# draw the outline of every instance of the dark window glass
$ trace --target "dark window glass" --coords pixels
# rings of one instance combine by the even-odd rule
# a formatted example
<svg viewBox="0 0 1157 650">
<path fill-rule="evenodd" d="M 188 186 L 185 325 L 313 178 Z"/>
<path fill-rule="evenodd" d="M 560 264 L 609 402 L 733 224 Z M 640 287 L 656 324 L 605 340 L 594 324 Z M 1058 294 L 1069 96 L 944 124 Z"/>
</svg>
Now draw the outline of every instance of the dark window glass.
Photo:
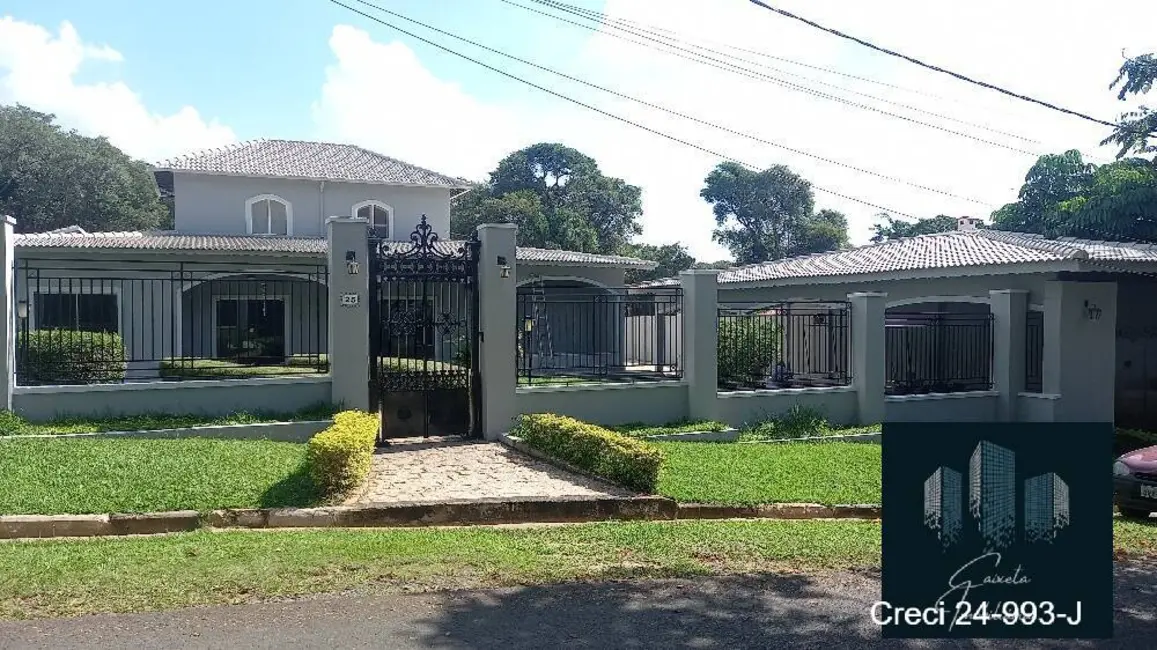
<svg viewBox="0 0 1157 650">
<path fill-rule="evenodd" d="M 61 329 L 87 331 L 112 332 L 118 331 L 117 303 L 116 296 L 111 294 L 39 294 L 35 296 L 36 328 L 41 329 Z"/>
</svg>

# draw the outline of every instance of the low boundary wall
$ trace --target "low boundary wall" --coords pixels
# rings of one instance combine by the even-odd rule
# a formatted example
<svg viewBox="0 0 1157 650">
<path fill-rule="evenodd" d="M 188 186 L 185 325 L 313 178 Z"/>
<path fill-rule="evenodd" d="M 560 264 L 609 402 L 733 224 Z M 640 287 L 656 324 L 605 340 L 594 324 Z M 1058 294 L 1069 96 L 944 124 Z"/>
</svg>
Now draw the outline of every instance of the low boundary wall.
<svg viewBox="0 0 1157 650">
<path fill-rule="evenodd" d="M 90 417 L 140 415 L 154 413 L 200 414 L 212 416 L 223 416 L 239 412 L 284 412 L 332 401 L 331 381 L 329 375 L 317 377 L 259 378 L 239 380 L 211 380 L 63 386 L 17 386 L 13 392 L 13 411 L 31 422 L 42 422 L 65 416 Z"/>
</svg>

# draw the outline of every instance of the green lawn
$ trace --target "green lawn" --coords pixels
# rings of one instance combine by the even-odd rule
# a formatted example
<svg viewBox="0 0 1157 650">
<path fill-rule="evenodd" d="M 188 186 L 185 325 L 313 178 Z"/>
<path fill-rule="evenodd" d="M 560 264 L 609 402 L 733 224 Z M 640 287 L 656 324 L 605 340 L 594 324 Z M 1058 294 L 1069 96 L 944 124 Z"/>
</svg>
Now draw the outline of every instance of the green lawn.
<svg viewBox="0 0 1157 650">
<path fill-rule="evenodd" d="M 878 565 L 880 541 L 878 524 L 859 522 L 752 521 L 748 522 L 645 522 L 497 529 L 493 528 L 198 532 L 161 537 L 23 542 L 0 545 L 0 618 L 15 618 L 172 608 L 195 605 L 244 602 L 362 587 L 384 590 L 458 588 L 636 577 L 658 577 L 789 569 L 835 569 Z"/>
<path fill-rule="evenodd" d="M 660 477 L 658 493 L 681 501 L 741 505 L 781 502 L 806 502 L 828 504 L 878 504 L 881 500 L 881 446 L 872 444 L 843 442 L 756 444 L 677 442 L 655 442 L 667 455 Z"/>
<path fill-rule="evenodd" d="M 662 425 L 651 425 L 635 422 L 609 427 L 612 430 L 631 437 L 643 437 L 705 431 L 721 431 L 728 428 L 727 424 L 715 421 L 705 420 L 701 421 L 677 421 Z"/>
<path fill-rule="evenodd" d="M 74 438 L 62 439 L 11 439 L 0 443 L 0 514 L 32 514 L 140 512 L 190 509 L 201 511 L 230 507 L 270 507 L 312 504 L 316 499 L 312 483 L 304 469 L 305 445 L 281 442 L 199 439 L 166 440 Z"/>
<path fill-rule="evenodd" d="M 237 413 L 226 416 L 209 416 L 194 414 L 178 414 L 156 413 L 130 416 L 88 417 L 64 417 L 45 423 L 31 423 L 8 411 L 0 411 L 0 436 L 9 435 L 60 434 L 88 433 L 115 431 L 152 430 L 201 426 L 262 423 L 267 422 L 320 420 L 329 420 L 337 410 L 331 405 L 318 403 L 293 412 L 277 413 L 271 412 Z"/>
<path fill-rule="evenodd" d="M 523 528 L 480 528 L 239 531 L 205 531 L 156 537 L 0 542 L 0 618 L 35 618 L 93 613 L 172 609 L 186 606 L 250 602 L 359 588 L 375 591 L 412 591 L 631 578 L 784 571 L 814 571 L 879 567 L 880 526 L 872 521 L 706 521 L 609 523 Z M 1157 525 L 1116 522 L 1115 545 L 1118 557 L 1157 556 Z"/>
</svg>

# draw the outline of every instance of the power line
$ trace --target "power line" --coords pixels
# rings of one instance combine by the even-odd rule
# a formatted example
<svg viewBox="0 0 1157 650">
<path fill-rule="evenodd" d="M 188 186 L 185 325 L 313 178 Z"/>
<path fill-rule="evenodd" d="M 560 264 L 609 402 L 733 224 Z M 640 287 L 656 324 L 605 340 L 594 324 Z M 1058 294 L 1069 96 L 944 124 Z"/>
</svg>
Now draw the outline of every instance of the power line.
<svg viewBox="0 0 1157 650">
<path fill-rule="evenodd" d="M 590 20 L 617 25 L 621 25 L 678 43 L 685 43 L 694 47 L 756 65 L 760 64 L 715 50 L 680 38 L 678 32 L 653 25 L 614 17 L 599 11 L 557 1 L 549 1 L 531 0 L 539 4 L 548 5 L 570 14 L 582 13 Z M 727 43 L 705 39 L 701 39 L 699 43 L 706 43 L 763 58 L 782 62 L 822 72 L 942 101 L 959 102 L 955 99 L 942 97 L 936 94 L 838 70 Z M 826 83 L 819 80 L 764 64 L 766 68 L 801 79 L 843 90 L 854 92 L 842 86 Z M 1040 142 L 1025 137 L 992 129 L 987 129 L 1001 134 L 1035 143 Z M 982 125 L 976 125 L 980 128 L 989 128 Z"/>
<path fill-rule="evenodd" d="M 807 151 L 782 144 L 665 107 L 559 71 L 491 47 L 384 8 L 366 0 L 354 0 L 354 1 L 383 13 L 520 63 L 532 67 L 628 101 L 737 136 L 868 175 L 957 199 L 991 207 L 996 207 L 989 202 L 956 194 L 943 190 L 821 156 Z"/>
<path fill-rule="evenodd" d="M 759 167 L 675 136 L 665 133 L 573 98 L 495 67 L 413 33 L 380 18 L 369 14 L 338 0 L 328 0 L 332 3 L 412 38 L 477 65 L 493 72 L 602 115 L 658 136 L 733 163 L 757 170 Z M 874 208 L 892 214 L 915 219 L 913 215 L 809 183 L 817 191 Z"/>
<path fill-rule="evenodd" d="M 761 0 L 749 0 L 755 5 L 783 16 L 803 23 L 809 26 L 850 41 L 879 52 L 908 61 L 921 67 L 935 71 L 972 84 L 1063 113 L 1105 126 L 1119 128 L 1119 124 L 1099 119 L 1083 113 L 1025 95 L 936 66 L 907 55 L 879 46 L 867 41 L 824 26 L 810 20 L 784 10 L 769 5 Z"/>
<path fill-rule="evenodd" d="M 989 145 L 1037 157 L 1040 153 L 988 139 L 875 107 L 801 85 L 748 68 L 636 33 L 632 34 L 675 51 L 657 50 L 651 45 L 611 32 L 602 32 L 596 27 L 580 23 L 509 0 L 499 0 L 504 3 L 516 7 L 591 31 L 596 32 L 646 48 L 755 80 L 778 85 L 800 92 L 902 120 Z M 861 95 L 885 103 L 892 104 L 952 121 L 960 120 L 841 87 L 846 92 Z M 982 125 L 964 122 L 968 125 L 1026 140 L 1021 136 L 1001 132 Z"/>
</svg>

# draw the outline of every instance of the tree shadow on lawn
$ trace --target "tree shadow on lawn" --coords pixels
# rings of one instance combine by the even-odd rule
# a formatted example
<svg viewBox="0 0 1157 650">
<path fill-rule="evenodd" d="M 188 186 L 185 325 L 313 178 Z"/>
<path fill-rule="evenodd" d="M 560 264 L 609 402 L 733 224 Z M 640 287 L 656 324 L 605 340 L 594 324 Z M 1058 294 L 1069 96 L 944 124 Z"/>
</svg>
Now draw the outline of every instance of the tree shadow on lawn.
<svg viewBox="0 0 1157 650">
<path fill-rule="evenodd" d="M 322 496 L 309 474 L 307 463 L 303 462 L 291 473 L 269 487 L 260 497 L 259 508 L 307 507 L 321 504 Z"/>
<path fill-rule="evenodd" d="M 1150 648 L 1153 616 L 1157 613 L 1157 563 L 1150 566 L 1119 564 L 1116 582 L 1115 638 L 1111 641 L 1088 641 L 882 640 L 878 627 L 869 618 L 869 608 L 879 597 L 879 576 L 874 572 L 815 575 L 753 575 L 706 579 L 603 583 L 572 583 L 450 595 L 434 616 L 423 621 L 424 641 L 431 648 L 516 650 L 552 646 L 572 648 L 878 648 L 988 648 L 992 647 L 1047 648 L 1097 647 Z"/>
</svg>

